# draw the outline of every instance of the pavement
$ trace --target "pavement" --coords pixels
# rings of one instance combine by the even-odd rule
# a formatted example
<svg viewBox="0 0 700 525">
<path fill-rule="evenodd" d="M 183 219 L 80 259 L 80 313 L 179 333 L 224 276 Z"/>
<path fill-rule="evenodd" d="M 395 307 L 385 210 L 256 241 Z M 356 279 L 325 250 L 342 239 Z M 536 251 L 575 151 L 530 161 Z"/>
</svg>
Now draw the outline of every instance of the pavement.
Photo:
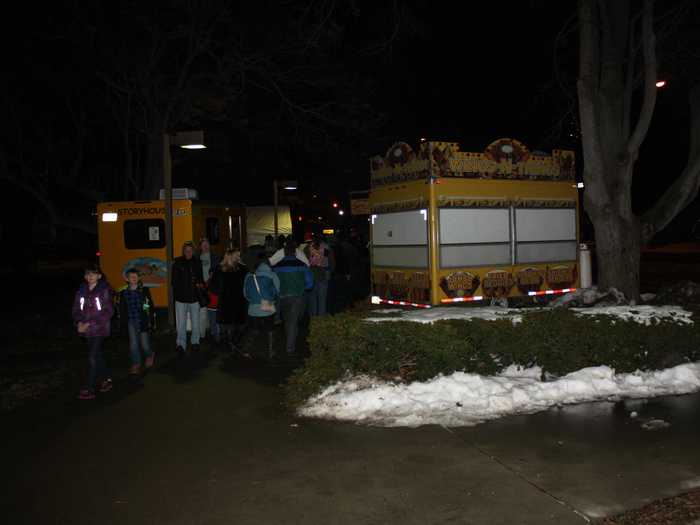
<svg viewBox="0 0 700 525">
<path fill-rule="evenodd" d="M 505 418 L 473 427 L 450 429 L 432 426 L 410 429 L 390 429 L 297 418 L 284 409 L 280 384 L 290 369 L 213 356 L 196 364 L 170 361 L 148 376 L 142 388 L 119 382 L 114 391 L 91 403 L 59 398 L 3 417 L 0 463 L 7 485 L 0 493 L 0 513 L 5 524 L 112 524 L 428 524 L 451 523 L 482 524 L 580 524 L 700 485 L 700 456 L 697 445 L 700 423 L 700 394 L 624 403 L 598 403 L 557 408 L 538 414 Z M 663 419 L 671 426 L 651 431 L 641 428 L 650 419 Z"/>
</svg>

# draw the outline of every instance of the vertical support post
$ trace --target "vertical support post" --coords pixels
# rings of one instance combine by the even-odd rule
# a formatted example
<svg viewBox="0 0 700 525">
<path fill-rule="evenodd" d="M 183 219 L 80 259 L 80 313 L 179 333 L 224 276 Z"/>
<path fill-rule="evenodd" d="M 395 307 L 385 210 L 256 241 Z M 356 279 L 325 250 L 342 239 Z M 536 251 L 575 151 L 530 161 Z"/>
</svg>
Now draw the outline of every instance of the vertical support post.
<svg viewBox="0 0 700 525">
<path fill-rule="evenodd" d="M 166 132 L 163 136 L 163 167 L 165 214 L 166 268 L 166 288 L 168 304 L 168 324 L 171 329 L 175 327 L 175 319 L 174 302 L 172 284 L 173 240 L 172 192 L 172 163 L 170 147 L 170 136 Z"/>
<path fill-rule="evenodd" d="M 278 232 L 278 184 L 276 178 L 273 182 L 274 202 L 274 242 L 277 242 Z"/>
<path fill-rule="evenodd" d="M 430 294 L 431 304 L 436 305 L 440 304 L 439 291 L 439 251 L 440 247 L 439 242 L 439 222 L 435 180 L 431 174 L 429 181 L 429 208 L 428 212 L 429 216 L 428 226 L 429 230 L 430 282 Z"/>
</svg>

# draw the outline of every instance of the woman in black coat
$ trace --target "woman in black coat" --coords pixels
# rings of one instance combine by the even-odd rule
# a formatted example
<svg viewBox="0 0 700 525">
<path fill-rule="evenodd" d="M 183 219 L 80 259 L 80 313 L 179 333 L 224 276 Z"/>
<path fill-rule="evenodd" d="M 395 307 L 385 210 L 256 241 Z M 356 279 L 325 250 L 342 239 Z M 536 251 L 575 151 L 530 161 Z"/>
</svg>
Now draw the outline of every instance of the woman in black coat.
<svg viewBox="0 0 700 525">
<path fill-rule="evenodd" d="M 247 271 L 241 260 L 240 250 L 227 250 L 221 262 L 215 269 L 210 282 L 210 291 L 218 296 L 217 323 L 220 324 L 222 340 L 226 342 L 232 350 L 238 351 L 237 344 L 244 331 L 247 313 L 247 303 L 243 295 L 243 283 Z"/>
</svg>

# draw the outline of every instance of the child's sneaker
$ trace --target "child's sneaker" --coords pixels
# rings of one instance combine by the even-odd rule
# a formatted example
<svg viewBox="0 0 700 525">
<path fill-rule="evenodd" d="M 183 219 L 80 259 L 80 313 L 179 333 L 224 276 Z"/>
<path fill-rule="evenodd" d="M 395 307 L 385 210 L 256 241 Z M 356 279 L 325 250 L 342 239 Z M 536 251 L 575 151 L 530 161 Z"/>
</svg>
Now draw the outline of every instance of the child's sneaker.
<svg viewBox="0 0 700 525">
<path fill-rule="evenodd" d="M 96 398 L 95 394 L 92 390 L 86 389 L 82 389 L 79 393 L 77 397 L 77 399 L 82 400 L 92 400 Z"/>
<path fill-rule="evenodd" d="M 102 383 L 100 387 L 100 391 L 101 393 L 105 393 L 111 391 L 113 387 L 113 384 L 111 379 L 107 379 L 102 382 Z"/>
<path fill-rule="evenodd" d="M 155 357 L 155 353 L 153 353 L 147 357 L 146 358 L 144 364 L 145 368 L 148 369 L 152 368 L 154 364 Z"/>
</svg>

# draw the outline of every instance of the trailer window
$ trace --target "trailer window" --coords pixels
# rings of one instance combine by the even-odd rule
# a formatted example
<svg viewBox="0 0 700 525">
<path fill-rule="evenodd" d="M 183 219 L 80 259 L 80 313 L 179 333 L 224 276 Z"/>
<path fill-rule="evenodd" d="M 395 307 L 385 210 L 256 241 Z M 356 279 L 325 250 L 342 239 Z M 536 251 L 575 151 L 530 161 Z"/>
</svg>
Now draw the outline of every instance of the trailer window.
<svg viewBox="0 0 700 525">
<path fill-rule="evenodd" d="M 577 235 L 576 210 L 572 208 L 560 209 L 520 209 L 515 209 L 516 263 L 538 263 L 577 260 Z"/>
<path fill-rule="evenodd" d="M 165 247 L 165 225 L 163 219 L 136 219 L 134 220 L 126 220 L 124 223 L 124 241 L 126 249 L 156 249 Z"/>
<path fill-rule="evenodd" d="M 220 241 L 220 234 L 219 219 L 216 217 L 208 217 L 205 221 L 206 235 L 211 245 L 217 245 Z"/>
<path fill-rule="evenodd" d="M 511 249 L 510 242 L 511 230 L 509 209 L 501 208 L 452 208 L 439 210 L 440 245 L 440 268 L 453 268 L 489 265 L 505 265 L 511 263 Z"/>
<path fill-rule="evenodd" d="M 410 211 L 371 215 L 372 229 L 372 254 L 373 264 L 378 267 L 428 268 L 427 210 L 412 210 Z"/>
</svg>

